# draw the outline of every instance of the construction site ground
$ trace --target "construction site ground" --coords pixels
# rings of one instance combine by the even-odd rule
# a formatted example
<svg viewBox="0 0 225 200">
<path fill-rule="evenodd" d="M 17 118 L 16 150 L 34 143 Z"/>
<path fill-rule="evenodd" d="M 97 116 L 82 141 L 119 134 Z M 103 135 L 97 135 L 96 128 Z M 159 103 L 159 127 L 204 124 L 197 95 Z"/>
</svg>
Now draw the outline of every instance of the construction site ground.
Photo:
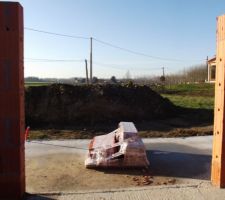
<svg viewBox="0 0 225 200">
<path fill-rule="evenodd" d="M 86 169 L 84 166 L 84 161 L 87 151 L 87 147 L 90 140 L 41 140 L 43 141 L 34 140 L 26 143 L 26 172 L 27 192 L 34 195 L 28 195 L 28 199 L 225 199 L 225 191 L 216 189 L 210 185 L 210 172 L 211 160 L 212 136 L 200 136 L 198 137 L 174 138 L 159 138 L 143 139 L 145 144 L 150 165 L 149 169 Z"/>
</svg>

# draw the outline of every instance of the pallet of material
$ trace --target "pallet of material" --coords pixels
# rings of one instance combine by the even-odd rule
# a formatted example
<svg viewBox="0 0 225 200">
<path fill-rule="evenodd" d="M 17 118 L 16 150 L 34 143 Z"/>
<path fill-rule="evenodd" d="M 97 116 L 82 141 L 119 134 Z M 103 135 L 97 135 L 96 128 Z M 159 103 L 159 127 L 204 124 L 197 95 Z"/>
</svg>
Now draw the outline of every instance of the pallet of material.
<svg viewBox="0 0 225 200">
<path fill-rule="evenodd" d="M 146 155 L 146 150 L 142 139 L 138 136 L 138 132 L 135 126 L 132 122 L 120 122 L 118 129 L 115 130 L 108 134 L 94 137 L 91 141 L 89 145 L 89 149 L 87 157 L 85 161 L 85 165 L 87 168 L 108 167 L 149 167 L 149 162 Z"/>
</svg>

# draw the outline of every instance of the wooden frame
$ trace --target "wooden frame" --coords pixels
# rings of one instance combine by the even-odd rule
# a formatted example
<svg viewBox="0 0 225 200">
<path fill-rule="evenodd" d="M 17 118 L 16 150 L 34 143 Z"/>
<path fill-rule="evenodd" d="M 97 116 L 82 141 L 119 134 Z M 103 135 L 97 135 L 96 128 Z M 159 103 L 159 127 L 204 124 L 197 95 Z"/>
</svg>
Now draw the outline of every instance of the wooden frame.
<svg viewBox="0 0 225 200">
<path fill-rule="evenodd" d="M 217 18 L 217 40 L 216 72 L 215 95 L 214 119 L 214 125 L 213 148 L 212 159 L 211 180 L 213 185 L 220 187 L 225 187 L 225 117 L 225 109 L 224 105 L 225 95 L 225 15 L 224 15 Z"/>
</svg>

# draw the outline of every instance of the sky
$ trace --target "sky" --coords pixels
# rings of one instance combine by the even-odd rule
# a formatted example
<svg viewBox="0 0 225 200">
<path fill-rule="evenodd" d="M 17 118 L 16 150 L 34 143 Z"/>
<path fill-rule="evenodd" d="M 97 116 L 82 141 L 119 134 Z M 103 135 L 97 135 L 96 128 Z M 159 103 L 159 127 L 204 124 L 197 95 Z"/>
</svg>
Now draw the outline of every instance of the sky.
<svg viewBox="0 0 225 200">
<path fill-rule="evenodd" d="M 31 76 L 35 76 L 43 78 L 48 77 L 66 78 L 73 77 L 85 77 L 85 59 L 90 60 L 90 37 L 94 37 L 93 44 L 93 75 L 102 78 L 109 78 L 114 75 L 119 78 L 124 78 L 128 70 L 133 78 L 138 77 L 161 75 L 163 66 L 166 74 L 176 73 L 188 68 L 205 62 L 207 56 L 212 57 L 215 55 L 216 43 L 216 17 L 225 14 L 225 2 L 222 0 L 111 0 L 21 0 L 20 2 L 24 9 L 25 42 L 24 47 L 25 73 L 25 77 Z M 85 37 L 83 38 L 74 38 L 58 36 L 29 30 L 33 29 L 62 34 Z M 67 62 L 59 61 L 53 62 L 52 60 L 63 60 Z M 48 59 L 43 61 L 33 59 Z M 74 60 L 70 63 L 68 60 Z M 105 44 L 113 44 L 110 46 Z M 106 43 L 98 42 L 102 41 Z"/>
</svg>

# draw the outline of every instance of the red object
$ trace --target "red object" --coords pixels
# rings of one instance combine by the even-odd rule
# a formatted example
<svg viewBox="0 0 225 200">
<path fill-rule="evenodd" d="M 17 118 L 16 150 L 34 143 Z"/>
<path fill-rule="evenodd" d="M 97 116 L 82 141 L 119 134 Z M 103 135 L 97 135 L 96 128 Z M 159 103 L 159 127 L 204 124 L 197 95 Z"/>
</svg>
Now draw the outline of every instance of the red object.
<svg viewBox="0 0 225 200">
<path fill-rule="evenodd" d="M 87 157 L 85 161 L 85 165 L 87 168 L 106 167 L 118 167 L 122 168 L 127 167 L 149 167 L 149 162 L 147 158 L 146 151 L 144 144 L 140 137 L 138 136 L 138 132 L 133 122 L 120 122 L 119 127 L 115 130 L 107 134 L 94 137 L 89 144 L 89 151 Z"/>
<path fill-rule="evenodd" d="M 23 8 L 19 3 L 13 2 L 1 2 L 0 3 L 0 199 L 8 200 L 9 199 L 19 200 L 24 196 L 25 190 L 25 166 L 24 143 L 25 136 L 24 134 L 25 130 L 24 128 L 25 124 L 24 111 L 24 83 L 23 60 L 23 45 L 24 41 L 23 32 Z"/>
<path fill-rule="evenodd" d="M 25 139 L 26 141 L 29 135 L 30 126 L 29 128 L 29 125 L 26 129 L 25 134 Z"/>
</svg>

